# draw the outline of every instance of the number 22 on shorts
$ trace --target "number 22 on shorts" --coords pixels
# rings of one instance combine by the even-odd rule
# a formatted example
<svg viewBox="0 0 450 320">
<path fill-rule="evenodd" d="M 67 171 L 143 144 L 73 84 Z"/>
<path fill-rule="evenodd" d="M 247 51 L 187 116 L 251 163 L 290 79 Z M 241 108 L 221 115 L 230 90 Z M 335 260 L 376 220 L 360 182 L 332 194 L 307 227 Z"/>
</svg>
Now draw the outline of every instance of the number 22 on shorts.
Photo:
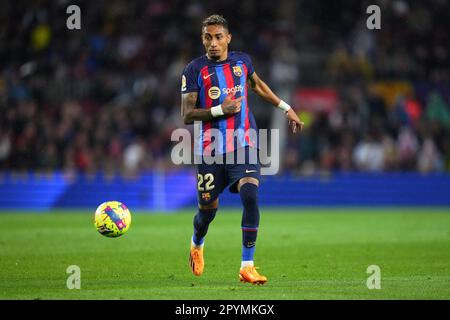
<svg viewBox="0 0 450 320">
<path fill-rule="evenodd" d="M 197 184 L 198 191 L 208 191 L 214 189 L 214 187 L 215 187 L 213 183 L 214 181 L 214 176 L 212 173 L 208 173 L 204 175 L 200 174 L 198 174 L 198 186 Z M 202 186 L 205 181 L 204 187 Z"/>
</svg>

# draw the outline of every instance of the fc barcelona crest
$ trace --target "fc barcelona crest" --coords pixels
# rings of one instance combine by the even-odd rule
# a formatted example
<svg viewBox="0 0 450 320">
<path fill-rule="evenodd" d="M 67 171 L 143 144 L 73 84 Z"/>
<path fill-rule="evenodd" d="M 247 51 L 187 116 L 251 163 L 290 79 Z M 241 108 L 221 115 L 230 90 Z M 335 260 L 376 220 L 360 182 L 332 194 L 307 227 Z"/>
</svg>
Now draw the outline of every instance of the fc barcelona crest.
<svg viewBox="0 0 450 320">
<path fill-rule="evenodd" d="M 233 72 L 235 76 L 240 77 L 242 74 L 242 68 L 239 66 L 233 66 Z"/>
<path fill-rule="evenodd" d="M 204 193 L 202 193 L 202 200 L 206 201 L 206 202 L 210 201 L 211 197 L 210 193 L 208 192 Z"/>
</svg>

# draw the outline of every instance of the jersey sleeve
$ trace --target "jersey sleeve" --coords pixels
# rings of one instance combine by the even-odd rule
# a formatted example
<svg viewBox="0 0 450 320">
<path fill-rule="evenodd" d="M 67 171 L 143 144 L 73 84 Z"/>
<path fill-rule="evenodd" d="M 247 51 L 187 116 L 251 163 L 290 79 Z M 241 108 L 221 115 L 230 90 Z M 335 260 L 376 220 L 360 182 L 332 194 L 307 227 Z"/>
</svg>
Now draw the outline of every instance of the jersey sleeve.
<svg viewBox="0 0 450 320">
<path fill-rule="evenodd" d="M 192 63 L 189 63 L 183 71 L 182 77 L 181 92 L 182 93 L 194 92 L 198 92 L 200 89 L 197 80 L 197 75 L 195 71 L 195 69 Z"/>
<path fill-rule="evenodd" d="M 254 72 L 254 67 L 251 59 L 249 55 L 245 53 L 242 56 L 242 58 L 247 68 L 248 72 L 248 76 L 251 76 Z"/>
</svg>

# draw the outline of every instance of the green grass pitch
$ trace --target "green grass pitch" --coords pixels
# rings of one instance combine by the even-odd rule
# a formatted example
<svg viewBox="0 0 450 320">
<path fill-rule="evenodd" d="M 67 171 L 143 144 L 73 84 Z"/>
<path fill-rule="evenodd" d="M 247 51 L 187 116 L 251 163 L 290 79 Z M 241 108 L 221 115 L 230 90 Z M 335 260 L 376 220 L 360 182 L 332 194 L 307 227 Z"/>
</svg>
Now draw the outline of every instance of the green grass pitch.
<svg viewBox="0 0 450 320">
<path fill-rule="evenodd" d="M 0 233 L 0 299 L 263 299 L 450 299 L 450 209 L 300 209 L 279 210 L 262 208 L 255 260 L 260 272 L 268 277 L 268 283 L 262 287 L 238 282 L 241 248 L 240 211 L 221 209 L 210 227 L 205 244 L 205 273 L 200 277 L 192 276 L 188 264 L 188 251 L 194 210 L 171 214 L 148 214 L 132 211 L 132 224 L 127 234 L 117 239 L 106 238 L 97 233 L 92 222 L 93 214 L 82 210 L 45 213 L 0 213 L 2 229 Z M 69 265 L 78 265 L 81 270 L 81 289 L 66 289 L 67 276 L 66 270 Z M 381 270 L 381 289 L 369 290 L 366 285 L 369 265 L 378 265 Z"/>
</svg>

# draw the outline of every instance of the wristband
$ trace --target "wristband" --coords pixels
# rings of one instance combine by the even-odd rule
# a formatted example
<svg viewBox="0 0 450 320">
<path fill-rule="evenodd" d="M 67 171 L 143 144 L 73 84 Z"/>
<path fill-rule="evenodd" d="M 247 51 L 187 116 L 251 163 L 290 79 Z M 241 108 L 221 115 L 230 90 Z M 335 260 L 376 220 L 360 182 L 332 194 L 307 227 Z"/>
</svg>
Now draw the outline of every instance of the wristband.
<svg viewBox="0 0 450 320">
<path fill-rule="evenodd" d="M 218 106 L 215 106 L 211 108 L 211 114 L 213 117 L 217 117 L 225 115 L 224 114 L 220 103 Z"/>
<path fill-rule="evenodd" d="M 284 112 L 288 112 L 291 108 L 291 106 L 282 100 L 281 100 L 279 104 L 278 103 L 278 107 L 284 111 Z"/>
</svg>

